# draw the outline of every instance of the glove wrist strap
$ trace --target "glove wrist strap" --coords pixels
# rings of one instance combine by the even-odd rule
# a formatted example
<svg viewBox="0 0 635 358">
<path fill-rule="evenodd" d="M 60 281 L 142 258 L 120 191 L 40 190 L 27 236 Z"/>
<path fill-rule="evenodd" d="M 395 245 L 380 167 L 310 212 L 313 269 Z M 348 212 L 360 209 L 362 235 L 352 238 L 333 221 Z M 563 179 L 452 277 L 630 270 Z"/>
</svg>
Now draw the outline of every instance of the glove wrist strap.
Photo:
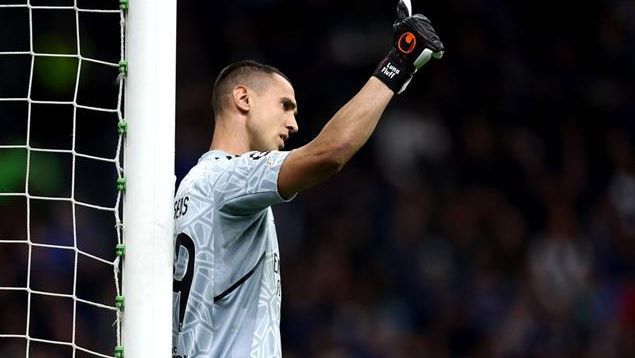
<svg viewBox="0 0 635 358">
<path fill-rule="evenodd" d="M 401 92 L 403 87 L 410 79 L 414 71 L 414 65 L 404 65 L 403 60 L 396 56 L 395 57 L 394 48 L 380 63 L 372 75 L 380 80 L 396 94 Z"/>
</svg>

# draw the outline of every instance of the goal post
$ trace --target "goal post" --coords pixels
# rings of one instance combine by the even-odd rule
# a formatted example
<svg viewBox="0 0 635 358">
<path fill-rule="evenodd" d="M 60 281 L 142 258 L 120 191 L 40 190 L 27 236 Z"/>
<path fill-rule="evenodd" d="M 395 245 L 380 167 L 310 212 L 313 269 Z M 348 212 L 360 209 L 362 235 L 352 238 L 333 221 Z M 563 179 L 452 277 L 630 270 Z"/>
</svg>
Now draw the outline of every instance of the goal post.
<svg viewBox="0 0 635 358">
<path fill-rule="evenodd" d="M 125 119 L 127 123 L 127 134 L 124 159 L 126 186 L 123 215 L 124 226 L 123 231 L 126 252 L 123 264 L 123 293 L 125 300 L 123 320 L 123 344 L 125 357 L 144 358 L 171 357 L 171 338 L 173 234 L 173 217 L 172 206 L 175 183 L 174 167 L 176 55 L 176 0 L 129 0 L 126 27 L 126 57 L 128 69 L 125 90 Z"/>
<path fill-rule="evenodd" d="M 0 249 L 0 357 L 171 357 L 173 195 L 175 186 L 174 163 L 176 31 L 176 0 L 11 0 L 0 2 L 0 24 L 9 31 L 0 36 Z"/>
</svg>

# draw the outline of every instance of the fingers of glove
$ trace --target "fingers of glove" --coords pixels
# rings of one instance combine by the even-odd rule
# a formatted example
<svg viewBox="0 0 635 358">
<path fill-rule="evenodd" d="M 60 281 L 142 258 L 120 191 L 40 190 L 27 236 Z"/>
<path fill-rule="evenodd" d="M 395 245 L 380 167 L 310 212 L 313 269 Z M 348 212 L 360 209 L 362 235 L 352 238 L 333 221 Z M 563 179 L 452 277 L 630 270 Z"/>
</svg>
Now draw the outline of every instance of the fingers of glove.
<svg viewBox="0 0 635 358">
<path fill-rule="evenodd" d="M 401 21 L 405 19 L 410 16 L 411 16 L 412 10 L 410 0 L 400 0 L 397 7 L 397 17 L 398 21 Z"/>
<path fill-rule="evenodd" d="M 412 16 L 405 19 L 401 23 L 414 31 L 418 35 L 423 38 L 426 43 L 426 47 L 430 48 L 435 53 L 441 52 L 444 50 L 444 46 L 436 32 L 432 26 L 429 19 L 423 15 L 419 14 L 416 14 Z"/>
<path fill-rule="evenodd" d="M 431 59 L 433 55 L 433 51 L 429 48 L 425 48 L 419 55 L 415 60 L 413 64 L 414 64 L 416 70 L 415 71 L 417 70 L 425 64 Z"/>
</svg>

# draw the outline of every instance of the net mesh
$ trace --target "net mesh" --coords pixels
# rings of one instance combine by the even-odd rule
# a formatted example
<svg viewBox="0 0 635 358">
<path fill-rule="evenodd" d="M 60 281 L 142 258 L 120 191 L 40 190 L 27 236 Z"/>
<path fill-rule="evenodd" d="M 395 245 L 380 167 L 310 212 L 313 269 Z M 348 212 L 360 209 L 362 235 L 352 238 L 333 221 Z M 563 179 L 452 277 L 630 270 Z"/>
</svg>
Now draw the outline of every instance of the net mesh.
<svg viewBox="0 0 635 358">
<path fill-rule="evenodd" d="M 120 205 L 125 186 L 121 152 L 126 129 L 122 114 L 123 85 L 126 69 L 124 58 L 125 2 L 44 0 L 10 1 L 0 5 L 0 115 L 4 129 L 0 133 L 0 315 L 0 356 L 54 357 L 89 356 L 107 357 L 120 355 L 122 306 L 120 264 L 123 253 L 121 210 Z"/>
</svg>

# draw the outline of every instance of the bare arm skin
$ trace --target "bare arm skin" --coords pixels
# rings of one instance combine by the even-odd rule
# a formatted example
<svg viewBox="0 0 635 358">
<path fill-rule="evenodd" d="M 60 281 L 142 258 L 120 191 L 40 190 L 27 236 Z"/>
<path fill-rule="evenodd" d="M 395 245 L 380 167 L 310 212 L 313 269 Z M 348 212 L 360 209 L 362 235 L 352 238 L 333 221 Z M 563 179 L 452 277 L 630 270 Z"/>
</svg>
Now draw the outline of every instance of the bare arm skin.
<svg viewBox="0 0 635 358">
<path fill-rule="evenodd" d="M 338 111 L 324 127 L 318 136 L 306 145 L 292 151 L 285 160 L 281 167 L 278 179 L 278 190 L 283 198 L 288 198 L 295 194 L 315 185 L 338 172 L 368 139 L 374 130 L 384 110 L 395 93 L 375 77 L 371 77 L 361 90 L 345 105 Z"/>
</svg>

